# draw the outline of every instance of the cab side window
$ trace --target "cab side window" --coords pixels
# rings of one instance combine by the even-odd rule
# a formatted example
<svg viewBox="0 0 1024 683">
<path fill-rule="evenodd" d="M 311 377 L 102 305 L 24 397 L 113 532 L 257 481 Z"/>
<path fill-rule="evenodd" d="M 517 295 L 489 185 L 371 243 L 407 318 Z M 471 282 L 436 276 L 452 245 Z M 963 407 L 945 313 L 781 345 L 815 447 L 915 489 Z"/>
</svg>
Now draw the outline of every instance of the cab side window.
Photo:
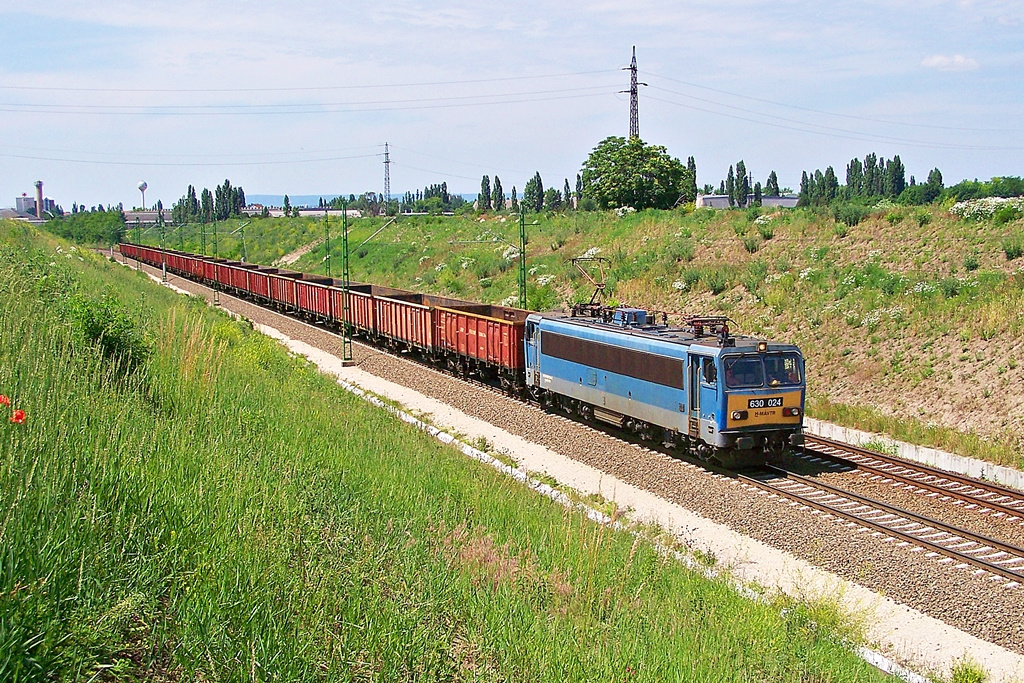
<svg viewBox="0 0 1024 683">
<path fill-rule="evenodd" d="M 703 365 L 702 370 L 702 377 L 703 383 L 713 386 L 716 386 L 717 382 L 717 368 L 713 358 L 704 358 L 702 361 Z"/>
</svg>

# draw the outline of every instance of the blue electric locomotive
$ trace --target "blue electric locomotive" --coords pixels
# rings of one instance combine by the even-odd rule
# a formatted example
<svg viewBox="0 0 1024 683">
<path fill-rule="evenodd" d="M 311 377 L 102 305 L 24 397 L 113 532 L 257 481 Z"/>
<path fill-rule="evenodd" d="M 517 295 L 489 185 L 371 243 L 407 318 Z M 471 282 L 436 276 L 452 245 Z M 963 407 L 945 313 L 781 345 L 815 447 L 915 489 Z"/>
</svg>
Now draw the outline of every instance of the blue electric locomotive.
<svg viewBox="0 0 1024 683">
<path fill-rule="evenodd" d="M 587 419 L 597 419 L 635 433 L 645 440 L 674 443 L 701 458 L 733 466 L 762 463 L 770 452 L 801 443 L 805 393 L 804 362 L 797 346 L 730 334 L 725 317 L 690 317 L 678 328 L 650 321 L 647 311 L 631 308 L 604 309 L 592 319 L 549 314 L 530 314 L 525 325 L 526 388 L 536 400 Z"/>
</svg>

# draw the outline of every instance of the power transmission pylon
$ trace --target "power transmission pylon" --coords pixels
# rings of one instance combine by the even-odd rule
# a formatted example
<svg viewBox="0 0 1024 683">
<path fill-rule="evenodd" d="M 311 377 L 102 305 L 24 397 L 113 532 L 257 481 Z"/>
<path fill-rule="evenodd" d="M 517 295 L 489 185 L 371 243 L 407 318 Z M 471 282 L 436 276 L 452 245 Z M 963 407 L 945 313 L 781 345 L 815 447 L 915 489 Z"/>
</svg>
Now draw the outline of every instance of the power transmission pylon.
<svg viewBox="0 0 1024 683">
<path fill-rule="evenodd" d="M 390 190 L 390 169 L 389 146 L 387 142 L 385 143 L 384 164 L 385 171 L 384 178 L 384 215 L 388 214 L 391 193 Z"/>
<path fill-rule="evenodd" d="M 632 62 L 630 66 L 622 69 L 631 71 L 631 83 L 629 92 L 630 96 L 630 139 L 639 137 L 638 102 L 638 86 L 642 85 L 647 86 L 648 84 L 642 82 L 638 83 L 637 76 L 637 67 L 635 46 L 633 46 Z"/>
</svg>

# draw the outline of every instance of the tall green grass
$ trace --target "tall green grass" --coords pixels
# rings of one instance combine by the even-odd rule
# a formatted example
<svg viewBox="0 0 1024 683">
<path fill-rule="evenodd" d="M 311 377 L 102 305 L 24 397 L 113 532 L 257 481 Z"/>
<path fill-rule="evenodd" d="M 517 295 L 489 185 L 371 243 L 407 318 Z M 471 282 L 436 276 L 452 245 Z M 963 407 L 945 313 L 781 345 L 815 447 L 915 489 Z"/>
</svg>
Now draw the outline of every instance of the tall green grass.
<svg viewBox="0 0 1024 683">
<path fill-rule="evenodd" d="M 25 424 L 0 423 L 0 680 L 518 680 L 863 681 L 883 678 L 846 649 L 857 633 L 829 608 L 776 599 L 752 603 L 723 581 L 709 581 L 658 554 L 649 542 L 595 525 L 369 407 L 247 327 L 91 257 L 65 259 L 45 243 L 38 251 L 19 240 L 0 257 L 0 390 L 29 415 Z M 100 326 L 148 348 L 143 362 L 125 364 L 122 352 L 109 353 L 100 336 L 83 334 L 69 301 L 132 312 L 132 321 Z"/>
</svg>

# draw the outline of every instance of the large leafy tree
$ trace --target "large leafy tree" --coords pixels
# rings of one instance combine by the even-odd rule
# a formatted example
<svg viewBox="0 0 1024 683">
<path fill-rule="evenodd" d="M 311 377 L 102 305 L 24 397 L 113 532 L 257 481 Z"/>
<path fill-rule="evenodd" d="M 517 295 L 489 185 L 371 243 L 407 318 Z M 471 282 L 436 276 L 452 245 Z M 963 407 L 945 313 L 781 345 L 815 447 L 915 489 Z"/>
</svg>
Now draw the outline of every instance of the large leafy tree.
<svg viewBox="0 0 1024 683">
<path fill-rule="evenodd" d="M 543 210 L 544 198 L 544 189 L 541 176 L 538 170 L 533 177 L 525 183 L 522 201 L 526 211 L 539 212 Z"/>
<path fill-rule="evenodd" d="M 649 208 L 667 209 L 673 207 L 684 196 L 686 168 L 680 161 L 669 155 L 663 146 L 649 145 L 635 137 L 628 140 L 614 135 L 605 139 L 592 151 L 582 169 L 584 195 L 593 198 L 602 209 L 630 206 L 638 210 Z"/>
</svg>

